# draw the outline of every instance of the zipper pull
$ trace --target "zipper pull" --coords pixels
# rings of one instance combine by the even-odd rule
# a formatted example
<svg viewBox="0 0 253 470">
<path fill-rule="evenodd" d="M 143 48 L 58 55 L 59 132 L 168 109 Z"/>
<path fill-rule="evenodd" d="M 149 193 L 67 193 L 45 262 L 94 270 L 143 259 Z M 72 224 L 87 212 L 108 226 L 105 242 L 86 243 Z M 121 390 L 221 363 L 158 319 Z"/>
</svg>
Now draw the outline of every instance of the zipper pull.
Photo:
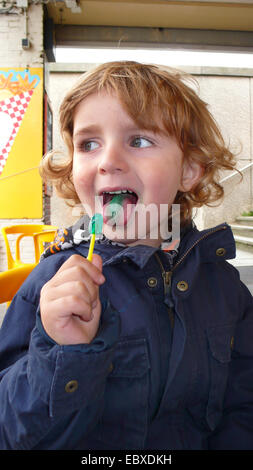
<svg viewBox="0 0 253 470">
<path fill-rule="evenodd" d="M 166 304 L 169 306 L 173 306 L 170 293 L 171 293 L 171 284 L 172 270 L 170 271 L 165 271 L 165 270 L 161 261 L 157 253 L 155 253 L 156 258 L 160 266 L 162 272 L 161 272 L 163 280 L 164 288 L 164 293 L 166 301 Z"/>
<path fill-rule="evenodd" d="M 171 283 L 172 271 L 166 271 L 162 272 L 162 275 L 164 283 L 164 293 L 166 294 L 170 294 L 171 287 Z"/>
<path fill-rule="evenodd" d="M 174 326 L 174 321 L 175 321 L 173 308 L 174 306 L 171 295 L 171 283 L 172 271 L 169 271 L 165 272 L 165 270 L 162 274 L 164 282 L 164 286 L 165 298 L 164 302 L 168 307 L 168 312 L 172 330 L 173 332 Z"/>
<path fill-rule="evenodd" d="M 174 306 L 171 295 L 171 285 L 172 271 L 169 271 L 165 272 L 165 270 L 162 274 L 164 284 L 165 302 L 168 307 L 171 308 Z"/>
</svg>

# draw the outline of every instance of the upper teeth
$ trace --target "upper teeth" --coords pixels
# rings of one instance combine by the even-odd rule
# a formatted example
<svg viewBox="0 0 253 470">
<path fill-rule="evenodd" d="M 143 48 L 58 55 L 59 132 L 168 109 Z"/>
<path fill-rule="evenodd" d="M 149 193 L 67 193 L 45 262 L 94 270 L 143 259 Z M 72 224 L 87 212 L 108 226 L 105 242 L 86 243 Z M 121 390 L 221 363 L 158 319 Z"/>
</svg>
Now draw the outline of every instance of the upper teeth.
<svg viewBox="0 0 253 470">
<path fill-rule="evenodd" d="M 113 194 L 129 193 L 133 193 L 133 191 L 127 190 L 119 190 L 115 191 L 104 191 L 104 193 Z"/>
</svg>

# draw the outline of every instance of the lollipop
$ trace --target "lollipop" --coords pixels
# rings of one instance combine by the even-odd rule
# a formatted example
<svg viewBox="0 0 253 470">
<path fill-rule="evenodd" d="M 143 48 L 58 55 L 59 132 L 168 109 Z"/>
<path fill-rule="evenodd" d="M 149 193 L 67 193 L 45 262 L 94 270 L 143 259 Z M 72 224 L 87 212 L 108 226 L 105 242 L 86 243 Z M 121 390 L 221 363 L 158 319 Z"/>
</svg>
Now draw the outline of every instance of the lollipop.
<svg viewBox="0 0 253 470">
<path fill-rule="evenodd" d="M 96 234 L 100 234 L 102 232 L 103 222 L 103 218 L 101 214 L 97 213 L 93 215 L 90 221 L 89 228 L 89 232 L 91 233 L 91 237 L 88 255 L 87 258 L 90 261 L 92 261 L 92 257 L 94 248 Z"/>
</svg>

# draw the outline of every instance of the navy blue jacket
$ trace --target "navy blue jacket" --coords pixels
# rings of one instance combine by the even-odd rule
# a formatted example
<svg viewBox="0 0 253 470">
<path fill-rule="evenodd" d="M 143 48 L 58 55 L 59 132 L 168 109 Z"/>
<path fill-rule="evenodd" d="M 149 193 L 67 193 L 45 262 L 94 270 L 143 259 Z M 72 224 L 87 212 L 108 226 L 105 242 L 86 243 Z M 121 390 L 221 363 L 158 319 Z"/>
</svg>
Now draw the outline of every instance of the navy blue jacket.
<svg viewBox="0 0 253 470">
<path fill-rule="evenodd" d="M 48 337 L 41 324 L 38 305 L 41 287 L 52 277 L 66 259 L 73 254 L 87 255 L 88 243 L 84 242 L 41 261 L 27 279 L 13 300 L 4 320 L 0 333 L 0 449 L 156 449 L 253 449 L 253 304 L 251 294 L 239 278 L 238 271 L 225 260 L 235 256 L 235 245 L 230 226 L 223 224 L 214 228 L 200 232 L 194 227 L 185 235 L 180 244 L 178 257 L 172 269 L 168 254 L 160 249 L 144 246 L 128 247 L 112 246 L 106 243 L 96 244 L 96 252 L 103 257 L 103 271 L 106 281 L 100 289 L 100 296 L 103 308 L 99 331 L 91 344 L 60 346 Z"/>
</svg>

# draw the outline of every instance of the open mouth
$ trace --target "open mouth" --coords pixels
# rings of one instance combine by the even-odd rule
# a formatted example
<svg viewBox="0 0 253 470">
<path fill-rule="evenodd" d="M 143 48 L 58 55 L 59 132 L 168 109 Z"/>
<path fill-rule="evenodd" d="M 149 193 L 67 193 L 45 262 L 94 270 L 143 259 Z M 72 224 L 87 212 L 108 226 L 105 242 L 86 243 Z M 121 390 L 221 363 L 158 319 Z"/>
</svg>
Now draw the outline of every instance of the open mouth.
<svg viewBox="0 0 253 470">
<path fill-rule="evenodd" d="M 126 189 L 122 190 L 112 191 L 105 191 L 102 193 L 103 199 L 103 206 L 109 203 L 113 200 L 118 201 L 118 203 L 122 202 L 125 200 L 130 204 L 136 204 L 138 199 L 138 198 L 137 194 L 133 191 Z"/>
<path fill-rule="evenodd" d="M 115 224 L 115 223 L 122 224 L 126 224 L 134 208 L 138 201 L 138 195 L 133 191 L 129 189 L 121 189 L 117 190 L 109 191 L 104 191 L 99 194 L 103 198 L 102 202 L 103 206 L 103 218 L 105 223 Z"/>
</svg>

